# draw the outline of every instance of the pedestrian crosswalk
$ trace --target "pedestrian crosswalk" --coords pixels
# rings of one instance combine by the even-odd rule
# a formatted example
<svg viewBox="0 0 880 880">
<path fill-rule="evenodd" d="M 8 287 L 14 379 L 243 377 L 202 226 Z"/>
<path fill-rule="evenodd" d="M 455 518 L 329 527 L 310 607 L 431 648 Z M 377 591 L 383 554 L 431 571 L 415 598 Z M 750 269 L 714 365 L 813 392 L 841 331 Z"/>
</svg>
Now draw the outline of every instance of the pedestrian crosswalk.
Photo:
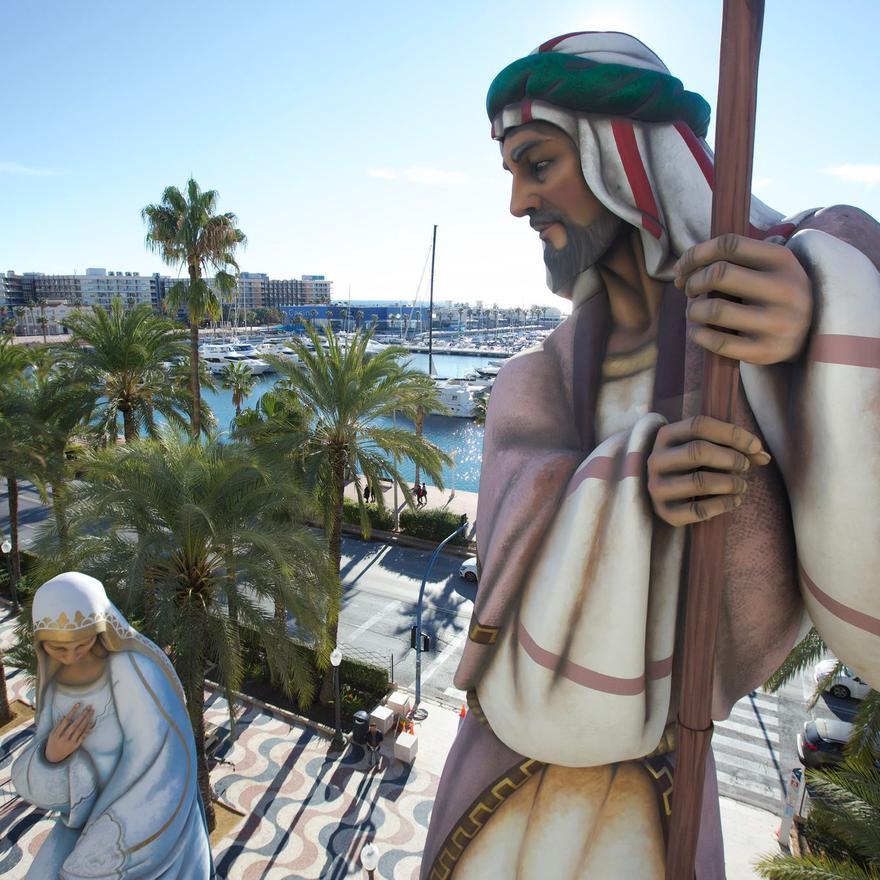
<svg viewBox="0 0 880 880">
<path fill-rule="evenodd" d="M 712 744 L 716 762 L 719 791 L 721 795 L 774 812 L 779 812 L 785 797 L 785 781 L 787 774 L 780 762 L 779 702 L 777 695 L 754 692 L 736 703 L 728 720 L 716 723 Z"/>
</svg>

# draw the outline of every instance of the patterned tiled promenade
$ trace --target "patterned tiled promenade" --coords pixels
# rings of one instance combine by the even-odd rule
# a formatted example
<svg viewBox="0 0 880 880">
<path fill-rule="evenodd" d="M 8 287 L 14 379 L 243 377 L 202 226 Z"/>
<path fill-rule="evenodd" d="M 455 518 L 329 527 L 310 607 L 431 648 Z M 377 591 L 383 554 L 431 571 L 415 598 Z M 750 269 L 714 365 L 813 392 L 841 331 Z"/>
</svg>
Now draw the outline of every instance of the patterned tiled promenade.
<svg viewBox="0 0 880 880">
<path fill-rule="evenodd" d="M 377 877 L 410 880 L 417 878 L 419 861 L 438 779 L 436 774 L 420 766 L 419 757 L 411 767 L 392 758 L 389 743 L 379 768 L 370 772 L 362 748 L 351 745 L 342 756 L 328 755 L 328 739 L 316 730 L 249 705 L 237 720 L 238 735 L 234 742 L 229 735 L 229 718 L 225 699 L 207 692 L 206 723 L 219 734 L 211 778 L 218 801 L 243 816 L 213 847 L 218 877 L 224 880 L 274 880 L 363 877 L 358 857 L 362 846 L 372 839 L 382 853 Z M 12 762 L 33 736 L 34 726 L 29 722 L 6 731 L 0 739 L 0 878 L 20 880 L 55 820 L 18 799 L 9 781 Z M 7 669 L 9 698 L 32 702 L 33 692 L 23 674 Z M 0 621 L 0 645 L 10 633 L 9 623 Z"/>
</svg>

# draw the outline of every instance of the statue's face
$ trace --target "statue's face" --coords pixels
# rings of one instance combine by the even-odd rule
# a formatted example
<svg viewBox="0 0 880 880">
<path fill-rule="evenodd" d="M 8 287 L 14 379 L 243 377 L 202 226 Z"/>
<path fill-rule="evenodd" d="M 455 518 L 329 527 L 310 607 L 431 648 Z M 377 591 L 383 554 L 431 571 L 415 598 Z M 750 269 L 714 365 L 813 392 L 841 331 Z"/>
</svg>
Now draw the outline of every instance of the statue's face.
<svg viewBox="0 0 880 880">
<path fill-rule="evenodd" d="M 73 666 L 87 656 L 96 642 L 97 636 L 92 636 L 86 639 L 70 642 L 63 642 L 43 641 L 42 645 L 49 656 L 66 666 Z"/>
<path fill-rule="evenodd" d="M 530 224 L 538 233 L 544 245 L 544 259 L 551 276 L 551 286 L 555 293 L 563 288 L 579 274 L 594 264 L 607 252 L 623 225 L 622 221 L 609 211 L 593 194 L 584 179 L 577 147 L 565 132 L 549 123 L 537 122 L 518 127 L 505 136 L 502 149 L 503 166 L 512 176 L 510 211 L 516 217 L 529 217 Z"/>
</svg>

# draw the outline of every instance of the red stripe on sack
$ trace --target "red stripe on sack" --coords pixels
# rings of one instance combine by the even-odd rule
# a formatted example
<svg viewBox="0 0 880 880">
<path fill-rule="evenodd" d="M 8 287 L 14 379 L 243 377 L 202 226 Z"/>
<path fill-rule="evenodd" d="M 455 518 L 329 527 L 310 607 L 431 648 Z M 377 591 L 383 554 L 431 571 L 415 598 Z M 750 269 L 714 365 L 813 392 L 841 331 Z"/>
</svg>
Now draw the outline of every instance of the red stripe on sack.
<svg viewBox="0 0 880 880">
<path fill-rule="evenodd" d="M 838 334 L 821 334 L 814 337 L 809 347 L 807 356 L 808 360 L 815 362 L 846 365 L 870 368 L 880 368 L 880 338 Z"/>
<path fill-rule="evenodd" d="M 520 105 L 521 115 L 521 124 L 526 124 L 533 121 L 532 108 L 532 99 L 523 99 Z"/>
<path fill-rule="evenodd" d="M 552 51 L 558 44 L 572 37 L 593 33 L 597 32 L 572 32 L 553 38 L 540 45 L 537 51 L 541 53 Z"/>
<path fill-rule="evenodd" d="M 636 207 L 642 214 L 642 225 L 650 234 L 659 239 L 662 234 L 662 228 L 659 222 L 656 202 L 639 151 L 632 125 L 625 121 L 616 119 L 611 122 L 612 130 L 624 169 L 635 200 Z"/>
<path fill-rule="evenodd" d="M 809 591 L 821 605 L 839 619 L 857 628 L 876 636 L 880 636 L 880 619 L 854 609 L 834 599 L 818 587 L 807 574 L 802 564 L 799 561 L 799 569 L 802 580 Z"/>
<path fill-rule="evenodd" d="M 573 477 L 566 492 L 565 498 L 572 495 L 586 479 L 595 479 L 613 482 L 629 477 L 640 477 L 644 472 L 644 455 L 640 452 L 633 452 L 627 454 L 623 459 L 621 468 L 619 459 L 611 456 L 603 456 L 590 459 Z"/>
<path fill-rule="evenodd" d="M 646 683 L 646 676 L 642 675 L 634 678 L 625 678 L 603 674 L 570 661 L 564 661 L 560 669 L 560 674 L 565 678 L 581 686 L 605 693 L 623 696 L 636 696 L 644 692 Z M 519 642 L 525 652 L 538 665 L 555 673 L 559 664 L 559 656 L 540 647 L 526 630 L 524 624 L 520 621 L 518 631 Z M 672 672 L 672 657 L 663 660 L 650 662 L 648 666 L 648 678 L 653 680 L 666 677 Z"/>
</svg>

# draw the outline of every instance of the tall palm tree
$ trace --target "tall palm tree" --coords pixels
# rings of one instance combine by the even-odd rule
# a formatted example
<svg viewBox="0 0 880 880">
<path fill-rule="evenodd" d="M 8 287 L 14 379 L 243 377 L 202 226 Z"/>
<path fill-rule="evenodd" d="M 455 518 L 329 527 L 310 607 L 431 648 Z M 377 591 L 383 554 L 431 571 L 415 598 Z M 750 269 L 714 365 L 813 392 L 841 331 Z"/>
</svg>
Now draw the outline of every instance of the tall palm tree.
<svg viewBox="0 0 880 880">
<path fill-rule="evenodd" d="M 159 254 L 167 264 L 187 271 L 187 281 L 180 280 L 167 292 L 168 307 L 173 311 L 185 306 L 188 313 L 190 329 L 190 382 L 192 402 L 192 437 L 198 438 L 201 431 L 198 337 L 199 326 L 205 318 L 218 318 L 221 311 L 220 300 L 206 277 L 209 271 L 214 271 L 214 285 L 223 297 L 231 296 L 236 287 L 236 276 L 239 270 L 235 257 L 236 248 L 246 242 L 245 234 L 237 227 L 238 221 L 234 213 L 215 214 L 219 197 L 216 190 L 202 190 L 194 179 L 190 178 L 187 183 L 185 197 L 177 187 L 170 186 L 165 189 L 160 203 L 148 205 L 140 212 L 147 225 L 146 246 Z"/>
<path fill-rule="evenodd" d="M 34 408 L 30 384 L 32 351 L 14 345 L 9 339 L 0 339 L 0 473 L 6 480 L 7 485 L 10 539 L 11 547 L 8 560 L 11 593 L 14 598 L 21 575 L 18 524 L 18 481 L 23 478 L 38 481 L 43 473 L 46 463 L 41 451 L 40 439 L 46 430 Z"/>
<path fill-rule="evenodd" d="M 154 439 L 90 454 L 83 466 L 84 478 L 73 486 L 69 511 L 71 540 L 61 552 L 50 532 L 37 547 L 48 563 L 45 573 L 71 568 L 97 576 L 129 613 L 144 614 L 144 633 L 161 645 L 170 645 L 170 655 L 183 686 L 196 743 L 199 784 L 211 829 L 214 819 L 205 749 L 203 694 L 208 663 L 215 663 L 230 705 L 230 722 L 234 724 L 232 692 L 240 687 L 243 672 L 237 626 L 247 627 L 265 650 L 273 679 L 303 704 L 312 701 L 316 684 L 304 653 L 275 625 L 271 610 L 278 601 L 294 618 L 298 628 L 320 650 L 327 650 L 323 615 L 329 595 L 335 598 L 335 577 L 322 542 L 302 525 L 303 491 L 287 474 L 263 465 L 250 449 L 239 443 L 193 442 L 168 429 Z"/>
<path fill-rule="evenodd" d="M 221 374 L 222 387 L 232 391 L 232 401 L 236 411 L 236 416 L 241 416 L 241 404 L 250 394 L 256 381 L 253 372 L 247 364 L 238 362 L 228 364 Z"/>
<path fill-rule="evenodd" d="M 290 342 L 300 361 L 271 358 L 279 374 L 282 387 L 294 392 L 307 416 L 310 434 L 302 449 L 304 467 L 320 501 L 329 552 L 338 577 L 341 566 L 341 527 L 345 481 L 354 479 L 364 531 L 370 529 L 366 506 L 362 500 L 360 474 L 368 485 L 376 485 L 387 474 L 399 487 L 408 503 L 412 503 L 410 488 L 398 469 L 399 461 L 410 461 L 425 469 L 435 484 L 442 489 L 441 466 L 452 462 L 448 455 L 430 442 L 405 430 L 376 423 L 398 412 L 412 420 L 420 407 L 429 406 L 437 399 L 436 386 L 428 376 L 409 367 L 405 349 L 389 347 L 374 355 L 366 354 L 373 330 L 360 331 L 343 346 L 328 326 L 326 333 L 326 349 L 314 326 L 306 329 L 313 347 L 297 340 Z M 338 625 L 338 603 L 329 608 L 327 623 L 330 645 L 336 645 Z M 321 692 L 322 702 L 329 702 L 332 691 L 332 673 L 327 666 Z"/>
<path fill-rule="evenodd" d="M 80 376 L 66 367 L 63 353 L 59 348 L 51 348 L 35 353 L 34 368 L 29 374 L 26 389 L 29 415 L 42 429 L 32 436 L 32 446 L 39 450 L 42 466 L 34 478 L 45 502 L 50 486 L 53 511 L 60 540 L 65 541 L 67 536 L 65 507 L 70 461 L 87 442 L 89 417 L 93 410 L 95 397 L 94 388 Z"/>
<path fill-rule="evenodd" d="M 180 385 L 171 381 L 167 364 L 187 355 L 185 336 L 169 319 L 155 314 L 147 303 L 125 310 L 120 299 L 115 297 L 109 311 L 94 305 L 89 312 L 71 313 L 67 322 L 72 338 L 63 348 L 66 359 L 77 375 L 90 383 L 94 390 L 101 430 L 112 443 L 116 440 L 118 414 L 122 415 L 124 435 L 127 443 L 136 439 L 142 426 L 152 436 L 156 431 L 155 413 L 170 423 L 184 428 L 193 401 Z"/>
<path fill-rule="evenodd" d="M 11 549 L 7 555 L 11 593 L 14 598 L 21 573 L 18 540 L 18 492 L 17 479 L 23 471 L 34 472 L 42 464 L 29 442 L 31 430 L 39 431 L 41 426 L 32 420 L 21 396 L 21 385 L 25 380 L 25 372 L 28 366 L 28 352 L 22 347 L 13 345 L 10 339 L 0 337 L 0 475 L 6 478 L 7 484 Z M 13 718 L 6 689 L 5 670 L 0 656 L 0 726 Z"/>
</svg>

